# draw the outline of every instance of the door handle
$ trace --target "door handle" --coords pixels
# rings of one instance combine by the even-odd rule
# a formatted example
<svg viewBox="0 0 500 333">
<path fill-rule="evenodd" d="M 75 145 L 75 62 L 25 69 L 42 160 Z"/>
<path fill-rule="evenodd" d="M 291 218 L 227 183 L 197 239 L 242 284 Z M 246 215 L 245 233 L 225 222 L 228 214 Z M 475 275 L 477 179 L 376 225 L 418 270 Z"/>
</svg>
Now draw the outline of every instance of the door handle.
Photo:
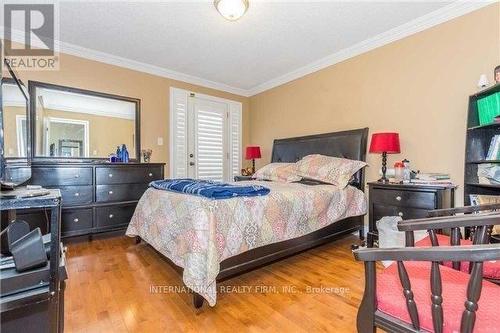
<svg viewBox="0 0 500 333">
<path fill-rule="evenodd" d="M 189 162 L 190 167 L 191 166 L 194 166 L 195 164 L 195 162 L 191 162 L 193 161 Z"/>
</svg>

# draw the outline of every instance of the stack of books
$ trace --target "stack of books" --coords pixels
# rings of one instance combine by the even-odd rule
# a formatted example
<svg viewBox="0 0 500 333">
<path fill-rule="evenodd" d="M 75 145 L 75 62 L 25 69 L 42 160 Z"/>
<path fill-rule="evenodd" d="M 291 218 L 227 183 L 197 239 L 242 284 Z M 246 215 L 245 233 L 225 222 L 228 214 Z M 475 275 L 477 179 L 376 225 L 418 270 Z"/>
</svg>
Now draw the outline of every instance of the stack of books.
<svg viewBox="0 0 500 333">
<path fill-rule="evenodd" d="M 490 145 L 487 156 L 486 155 L 486 160 L 496 160 L 500 159 L 500 135 L 495 135 L 491 140 Z"/>
<path fill-rule="evenodd" d="M 478 169 L 477 173 L 478 179 L 479 184 L 496 184 L 494 185 L 500 184 L 500 165 L 493 163 L 484 163 L 486 164 L 482 164 L 478 165 Z"/>
<path fill-rule="evenodd" d="M 418 173 L 415 179 L 412 179 L 411 183 L 426 185 L 451 185 L 452 183 L 450 177 L 450 175 L 445 173 Z"/>
</svg>

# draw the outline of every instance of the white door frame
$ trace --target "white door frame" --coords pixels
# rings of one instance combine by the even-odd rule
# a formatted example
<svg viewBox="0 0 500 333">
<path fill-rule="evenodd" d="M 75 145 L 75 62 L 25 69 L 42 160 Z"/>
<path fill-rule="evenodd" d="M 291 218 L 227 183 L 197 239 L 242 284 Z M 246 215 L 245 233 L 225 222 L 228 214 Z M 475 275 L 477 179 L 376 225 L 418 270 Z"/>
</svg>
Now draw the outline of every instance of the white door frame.
<svg viewBox="0 0 500 333">
<path fill-rule="evenodd" d="M 175 108 L 174 101 L 174 92 L 180 92 L 187 95 L 186 104 L 189 100 L 189 97 L 193 97 L 226 104 L 228 112 L 232 110 L 237 110 L 240 115 L 239 141 L 240 143 L 239 151 L 240 149 L 239 165 L 242 166 L 242 124 L 243 120 L 242 113 L 242 103 L 236 101 L 218 97 L 194 92 L 185 89 L 170 87 L 169 104 L 169 177 L 173 177 L 174 171 L 175 157 L 173 144 L 174 142 L 174 112 Z M 190 107 L 186 106 L 186 113 L 190 112 Z M 231 166 L 228 162 L 227 168 L 230 170 Z M 188 122 L 187 126 L 193 126 Z M 228 137 L 230 132 L 229 130 Z"/>
<path fill-rule="evenodd" d="M 26 148 L 27 146 L 25 140 L 25 135 L 26 131 L 23 131 L 22 126 L 22 122 L 25 121 L 26 123 L 26 116 L 24 115 L 16 115 L 16 132 L 17 142 L 18 156 L 22 157 L 26 157 Z"/>
</svg>

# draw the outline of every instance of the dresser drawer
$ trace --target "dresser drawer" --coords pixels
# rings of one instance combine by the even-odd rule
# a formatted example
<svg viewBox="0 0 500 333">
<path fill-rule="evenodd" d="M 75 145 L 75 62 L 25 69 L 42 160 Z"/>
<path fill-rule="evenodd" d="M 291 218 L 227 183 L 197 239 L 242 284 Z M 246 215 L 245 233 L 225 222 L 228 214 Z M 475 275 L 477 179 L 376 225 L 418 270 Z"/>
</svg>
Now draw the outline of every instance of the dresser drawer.
<svg viewBox="0 0 500 333">
<path fill-rule="evenodd" d="M 63 210 L 61 217 L 61 233 L 67 233 L 92 229 L 92 219 L 93 215 L 91 207 L 90 209 Z"/>
<path fill-rule="evenodd" d="M 140 166 L 142 167 L 100 167 L 96 168 L 96 184 L 101 185 L 119 184 L 132 183 L 149 183 L 150 181 L 160 179 L 162 175 L 162 167 Z"/>
<path fill-rule="evenodd" d="M 100 207 L 96 208 L 96 228 L 117 227 L 124 226 L 128 225 L 133 214 L 136 206 L 134 203 L 133 205 L 117 206 Z"/>
<path fill-rule="evenodd" d="M 371 194 L 372 198 L 372 202 L 376 204 L 389 205 L 393 206 L 418 208 L 430 210 L 435 208 L 436 202 L 436 195 L 434 192 L 414 191 L 408 191 L 385 189 L 373 189 Z"/>
<path fill-rule="evenodd" d="M 92 168 L 66 167 L 38 167 L 32 169 L 32 177 L 30 183 L 35 185 L 52 186 L 60 185 L 64 186 L 75 185 L 92 185 Z"/>
<path fill-rule="evenodd" d="M 148 184 L 145 183 L 141 184 L 134 184 L 112 185 L 96 185 L 96 201 L 99 202 L 130 201 L 141 199 L 140 198 L 147 188 Z"/>
<path fill-rule="evenodd" d="M 64 186 L 56 187 L 60 189 L 62 196 L 62 202 L 63 206 L 67 206 L 84 205 L 92 203 L 93 199 L 93 188 L 90 184 L 86 186 Z"/>
<path fill-rule="evenodd" d="M 426 209 L 411 208 L 398 206 L 388 205 L 384 205 L 378 204 L 373 207 L 373 218 L 375 222 L 379 220 L 385 216 L 399 216 L 406 220 L 411 219 L 423 218 L 427 217 L 428 210 Z"/>
</svg>

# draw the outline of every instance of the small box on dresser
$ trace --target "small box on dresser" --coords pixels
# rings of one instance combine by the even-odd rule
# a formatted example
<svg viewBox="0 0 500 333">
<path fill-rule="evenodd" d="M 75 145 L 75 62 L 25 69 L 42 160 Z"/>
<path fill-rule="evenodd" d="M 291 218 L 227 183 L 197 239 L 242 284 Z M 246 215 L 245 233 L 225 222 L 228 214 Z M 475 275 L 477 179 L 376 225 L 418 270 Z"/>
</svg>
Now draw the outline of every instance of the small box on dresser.
<svg viewBox="0 0 500 333">
<path fill-rule="evenodd" d="M 375 182 L 368 183 L 369 189 L 369 228 L 367 240 L 368 247 L 373 247 L 374 243 L 378 238 L 378 234 L 376 226 L 376 222 L 385 216 L 399 216 L 403 219 L 414 219 L 427 217 L 428 211 L 436 209 L 453 208 L 454 204 L 455 185 L 444 186 L 430 185 L 398 184 Z"/>
</svg>

